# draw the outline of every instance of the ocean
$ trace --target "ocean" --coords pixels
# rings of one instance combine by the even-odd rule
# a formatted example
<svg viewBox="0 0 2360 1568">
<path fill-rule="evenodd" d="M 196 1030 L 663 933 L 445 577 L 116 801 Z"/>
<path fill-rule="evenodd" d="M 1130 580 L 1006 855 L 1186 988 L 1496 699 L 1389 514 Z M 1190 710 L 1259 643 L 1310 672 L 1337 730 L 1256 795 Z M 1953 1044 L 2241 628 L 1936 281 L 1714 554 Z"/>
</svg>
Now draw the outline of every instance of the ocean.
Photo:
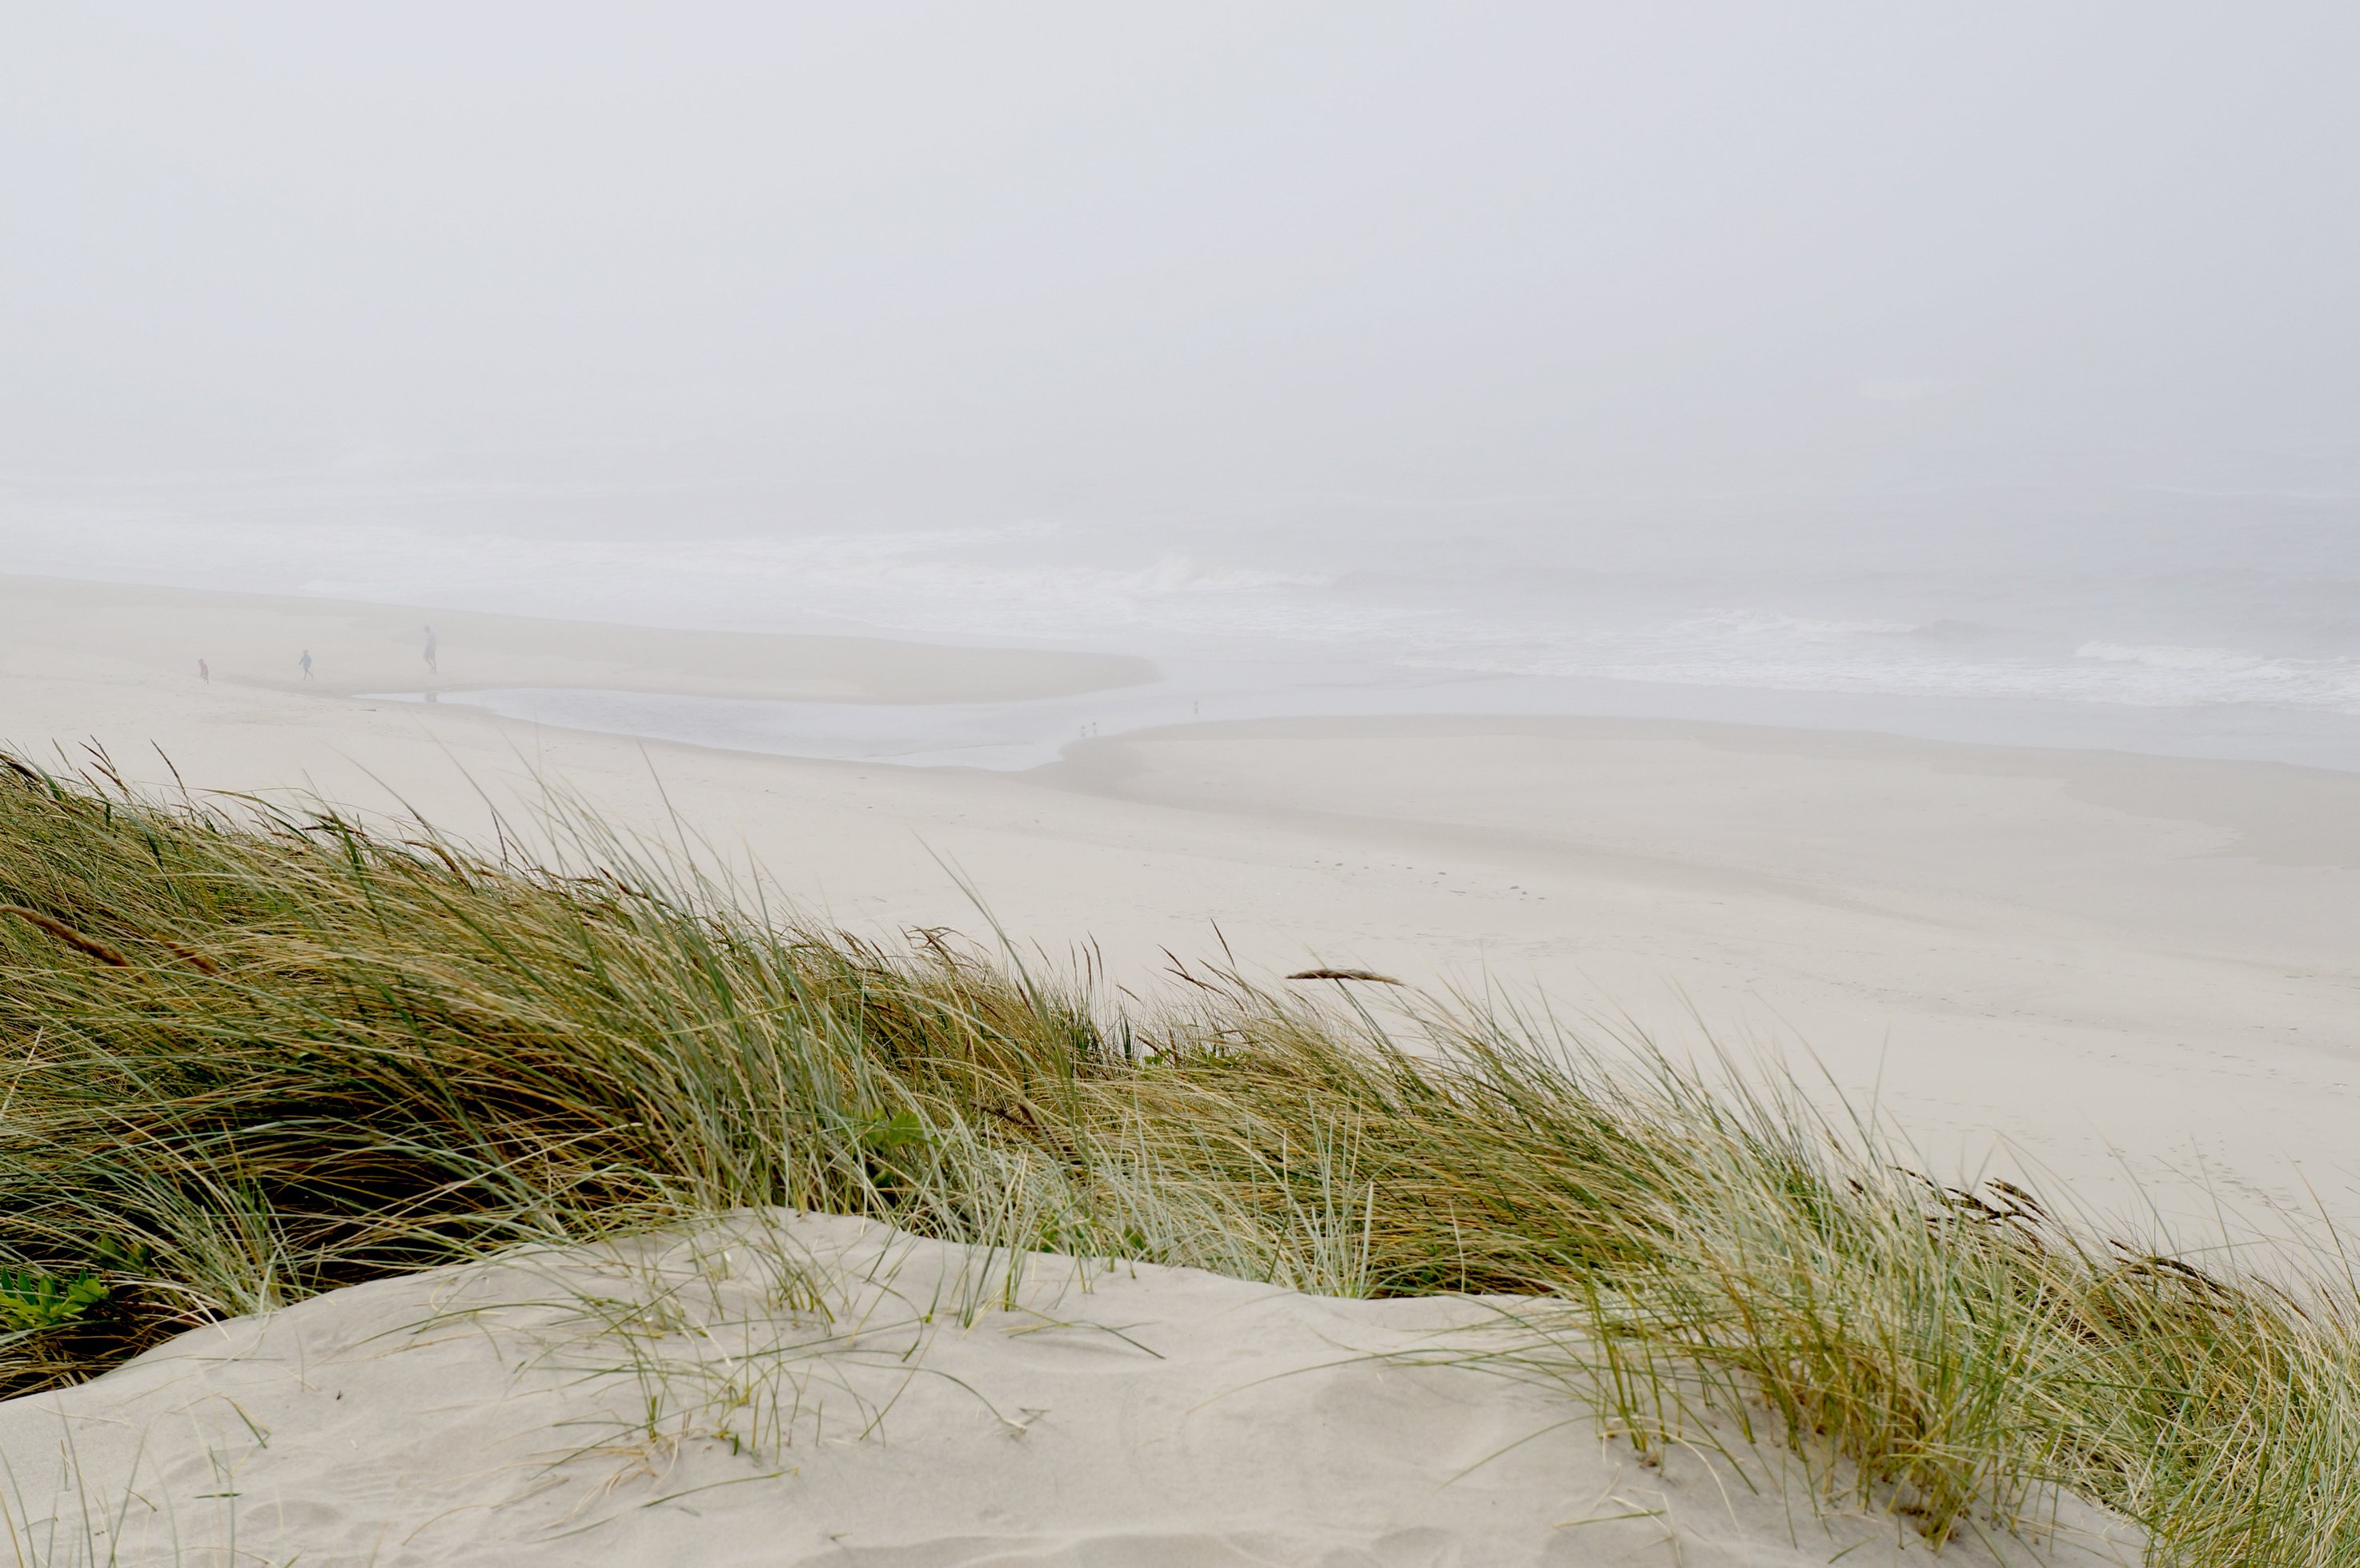
<svg viewBox="0 0 2360 1568">
<path fill-rule="evenodd" d="M 2360 495 L 2154 488 L 1473 497 L 1412 500 L 1292 495 L 1100 516 L 1080 509 L 846 523 L 765 517 L 758 496 L 720 509 L 694 492 L 586 495 L 528 487 L 355 485 L 308 475 L 140 488 L 21 488 L 0 504 L 0 544 L 11 571 L 660 626 L 825 632 L 1129 651 L 1157 659 L 1166 678 L 1151 688 L 1054 702 L 850 713 L 841 704 L 728 703 L 578 692 L 447 693 L 554 723 L 810 755 L 1032 767 L 1077 736 L 1196 719 L 1381 713 L 1606 713 L 1863 730 L 2006 745 L 2083 746 L 2360 768 Z"/>
</svg>

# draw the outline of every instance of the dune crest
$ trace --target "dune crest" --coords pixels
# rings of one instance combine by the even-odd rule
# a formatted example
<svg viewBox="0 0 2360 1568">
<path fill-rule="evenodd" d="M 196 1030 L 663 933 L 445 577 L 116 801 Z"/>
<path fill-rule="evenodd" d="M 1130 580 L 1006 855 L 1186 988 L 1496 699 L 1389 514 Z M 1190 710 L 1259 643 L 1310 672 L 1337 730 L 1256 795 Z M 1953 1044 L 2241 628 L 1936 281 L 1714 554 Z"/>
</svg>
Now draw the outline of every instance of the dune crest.
<svg viewBox="0 0 2360 1568">
<path fill-rule="evenodd" d="M 1697 1445 L 1651 1467 L 1556 1392 L 1431 1359 L 1493 1315 L 1469 1299 L 1351 1301 L 1309 1296 L 1188 1269 L 982 1251 L 912 1237 L 869 1221 L 775 1209 L 617 1244 L 538 1250 L 340 1290 L 281 1312 L 198 1329 L 85 1386 L 0 1405 L 14 1530 L 32 1561 L 374 1563 L 381 1565 L 616 1563 L 1615 1563 L 1672 1551 L 1691 1566 L 1932 1561 L 1905 1521 L 1815 1503 L 1798 1461 L 1780 1449 Z M 2039 1557 L 2060 1566 L 2137 1562 L 2133 1529 L 2067 1498 Z M 2031 1546 L 1960 1537 L 1940 1556 L 1961 1565 L 2034 1561 Z"/>
</svg>

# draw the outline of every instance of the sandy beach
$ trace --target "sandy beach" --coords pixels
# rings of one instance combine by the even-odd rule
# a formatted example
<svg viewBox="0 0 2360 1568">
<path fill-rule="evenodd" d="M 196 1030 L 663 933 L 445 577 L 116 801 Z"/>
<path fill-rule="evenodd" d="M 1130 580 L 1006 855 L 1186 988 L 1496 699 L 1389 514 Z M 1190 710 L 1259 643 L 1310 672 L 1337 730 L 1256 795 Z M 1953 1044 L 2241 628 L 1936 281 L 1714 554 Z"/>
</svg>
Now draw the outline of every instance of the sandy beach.
<svg viewBox="0 0 2360 1568">
<path fill-rule="evenodd" d="M 536 727 L 463 705 L 372 701 L 430 617 L 442 629 L 443 680 L 656 689 L 710 660 L 711 637 L 16 578 L 0 587 L 0 739 L 67 766 L 96 759 L 157 788 L 317 794 L 375 812 L 415 811 L 484 842 L 530 827 L 543 781 L 575 792 L 650 834 L 766 874 L 796 906 L 898 946 L 916 926 L 988 930 L 1062 964 L 1089 953 L 1110 985 L 1150 991 L 1171 959 L 1219 958 L 1264 981 L 1319 961 L 1554 1011 L 1572 1029 L 1645 1032 L 1676 1056 L 1786 1066 L 1895 1124 L 1939 1175 L 2016 1170 L 2070 1187 L 2126 1235 L 2155 1213 L 2200 1228 L 2218 1205 L 2360 1213 L 2351 1127 L 2360 1093 L 2350 1001 L 2360 978 L 2360 778 L 2296 768 L 1961 746 L 1868 736 L 1622 720 L 1328 719 L 1193 725 L 1076 742 L 1058 764 L 1025 773 L 806 761 Z M 869 1410 L 923 1371 L 922 1445 L 800 1449 L 795 1519 L 825 1525 L 782 1561 L 1074 1562 L 1338 1562 L 1612 1561 L 1563 1552 L 1676 1548 L 1693 1563 L 1917 1562 L 1924 1544 L 1836 1506 L 1775 1453 L 1722 1434 L 1768 1489 L 1751 1494 L 1702 1461 L 1654 1472 L 1576 1425 L 1522 1447 L 1565 1409 L 1470 1374 L 1321 1370 L 1411 1348 L 1460 1308 L 1336 1302 L 1165 1269 L 1085 1295 L 1014 1296 L 955 1333 L 891 1328 L 874 1342 L 901 1371 L 813 1351 L 844 1410 Z M 724 1556 L 772 1538 L 771 1506 L 702 1448 L 577 1445 L 548 1471 L 550 1431 L 610 1421 L 625 1372 L 551 1378 L 548 1340 L 575 1320 L 490 1266 L 469 1266 L 199 1331 L 84 1388 L 12 1403 L 0 1448 L 51 1532 L 86 1528 L 44 1467 L 71 1460 L 105 1497 L 137 1495 L 143 1474 L 183 1511 L 117 1525 L 129 1562 L 230 1527 L 191 1510 L 232 1454 L 245 1533 L 401 1561 L 458 1561 L 449 1508 L 494 1522 L 465 1538 L 529 1562 L 595 1513 L 621 1561 L 661 1561 L 683 1486 L 721 1486 L 696 1529 Z M 1102 688 L 1147 672 L 1120 659 L 803 638 L 732 638 L 735 692 L 903 702 L 1013 699 Z M 1228 1454 L 1238 1420 L 1267 1431 L 1393 1426 L 1352 1468 L 1239 1466 Z M 2136 1532 L 2084 1510 L 2049 1561 L 2129 1561 Z M 536 1264 L 575 1301 L 601 1297 L 615 1260 L 589 1252 Z M 988 1267 L 924 1243 L 900 1304 Z M 1195 1490 L 1142 1486 L 1142 1422 L 1164 1431 Z M 446 1330 L 469 1293 L 533 1303 L 520 1328 Z M 1145 1346 L 1154 1375 L 1033 1336 L 1043 1326 Z M 388 1454 L 449 1505 L 421 1510 L 365 1476 Z M 893 1248 L 853 1221 L 792 1221 L 811 1247 Z M 927 1512 L 895 1503 L 918 1464 L 957 1481 Z M 1275 1377 L 1229 1415 L 1149 1421 Z M 249 1453 L 222 1421 L 234 1403 L 279 1436 Z M 308 688 L 265 656 L 301 645 L 322 668 Z M 1082 1488 L 1048 1486 L 1083 1454 L 1109 1456 Z M 1513 1445 L 1516 1458 L 1454 1492 L 1469 1465 Z M 734 1245 L 718 1231 L 682 1244 L 696 1258 Z M 200 681 L 190 649 L 227 648 Z"/>
<path fill-rule="evenodd" d="M 21 748 L 74 757 L 95 741 L 129 777 L 207 789 L 300 789 L 485 834 L 490 800 L 526 819 L 541 779 L 578 791 L 660 837 L 686 829 L 725 859 L 758 864 L 800 906 L 898 942 L 907 926 L 985 927 L 969 888 L 1012 941 L 1062 958 L 1092 942 L 1121 984 L 1152 985 L 1166 959 L 1231 953 L 1248 974 L 1275 977 L 1316 961 L 1368 966 L 1419 985 L 1542 999 L 1569 1023 L 1642 1029 L 1675 1052 L 1770 1053 L 1892 1117 L 1937 1169 L 2024 1169 L 2064 1182 L 2128 1225 L 2150 1201 L 2183 1222 L 2226 1205 L 2360 1214 L 2360 776 L 2264 765 L 1951 746 L 1872 736 L 1622 720 L 1314 720 L 1194 725 L 1076 742 L 1059 765 L 1019 774 L 800 761 L 530 726 L 460 705 L 357 702 L 347 693 L 416 677 L 416 626 L 437 622 L 447 681 L 694 689 L 716 643 L 704 635 L 20 579 L 0 585 L 0 735 Z M 1138 663 L 1095 655 L 734 637 L 728 692 L 933 702 L 1064 693 L 1142 677 Z M 322 679 L 301 686 L 265 654 L 311 646 Z M 204 685 L 191 649 L 224 648 Z"/>
</svg>

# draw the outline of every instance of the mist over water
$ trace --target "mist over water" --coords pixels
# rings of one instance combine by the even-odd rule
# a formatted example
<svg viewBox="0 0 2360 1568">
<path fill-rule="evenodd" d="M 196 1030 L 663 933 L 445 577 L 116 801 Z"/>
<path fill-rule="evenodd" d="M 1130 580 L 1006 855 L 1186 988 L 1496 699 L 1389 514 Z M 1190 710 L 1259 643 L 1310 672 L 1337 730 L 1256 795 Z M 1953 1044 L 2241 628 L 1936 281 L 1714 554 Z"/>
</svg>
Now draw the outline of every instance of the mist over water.
<svg viewBox="0 0 2360 1568">
<path fill-rule="evenodd" d="M 1133 650 L 1165 661 L 1173 686 L 1119 724 L 1214 711 L 1641 712 L 2360 765 L 2360 210 L 2340 195 L 2359 136 L 2360 22 L 2344 7 L 2293 5 L 2260 20 L 2156 5 L 1949 16 L 1862 5 L 1690 8 L 951 7 L 857 14 L 705 5 L 674 12 L 414 6 L 322 12 L 260 7 L 13 13 L 0 62 L 0 561 L 7 570 L 687 626 L 837 631 Z"/>
<path fill-rule="evenodd" d="M 2110 495 L 1969 492 L 1797 503 L 1746 497 L 1648 506 L 1498 504 L 1390 516 L 1365 506 L 1248 523 L 1200 518 L 1141 531 L 1044 518 L 912 529 L 742 529 L 683 540 L 322 517 L 212 523 L 118 517 L 28 531 L 10 540 L 17 570 L 672 626 L 856 633 L 1143 652 L 1163 661 L 1195 698 L 1218 692 L 1218 716 L 1383 711 L 1645 713 L 1870 728 L 2006 743 L 2096 746 L 2360 766 L 2360 510 L 2344 498 L 2154 491 Z M 1173 692 L 1129 711 L 1117 700 L 1012 725 L 1004 757 L 1043 759 L 1039 743 L 1078 716 L 1145 724 L 1191 716 Z M 720 741 L 727 725 L 710 703 L 660 724 L 643 702 L 553 720 Z M 910 735 L 907 716 L 887 727 L 930 758 L 976 721 L 947 717 L 940 747 Z M 1782 530 L 1758 527 L 1773 508 L 1804 514 Z"/>
</svg>

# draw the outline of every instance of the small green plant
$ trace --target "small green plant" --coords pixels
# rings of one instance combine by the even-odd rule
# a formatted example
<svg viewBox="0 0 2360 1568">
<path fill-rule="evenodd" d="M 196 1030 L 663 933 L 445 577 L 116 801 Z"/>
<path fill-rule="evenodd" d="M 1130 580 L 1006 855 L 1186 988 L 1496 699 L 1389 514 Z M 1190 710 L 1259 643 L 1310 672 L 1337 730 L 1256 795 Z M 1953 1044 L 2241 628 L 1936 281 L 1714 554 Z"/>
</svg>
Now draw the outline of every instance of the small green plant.
<svg viewBox="0 0 2360 1568">
<path fill-rule="evenodd" d="M 858 1128 L 855 1139 L 869 1179 L 882 1193 L 901 1192 L 920 1179 L 935 1152 L 934 1143 L 923 1120 L 913 1111 L 903 1110 L 890 1116 L 877 1116 Z"/>
<path fill-rule="evenodd" d="M 905 1151 L 929 1147 L 932 1141 L 923 1122 L 914 1112 L 905 1110 L 889 1116 L 880 1116 L 866 1124 L 861 1129 L 860 1141 L 863 1147 L 880 1160 L 890 1162 L 904 1155 Z"/>
<path fill-rule="evenodd" d="M 109 1287 L 100 1276 L 84 1272 L 63 1279 L 31 1269 L 0 1269 L 0 1328 L 16 1332 L 37 1332 L 72 1323 L 109 1297 Z"/>
</svg>

